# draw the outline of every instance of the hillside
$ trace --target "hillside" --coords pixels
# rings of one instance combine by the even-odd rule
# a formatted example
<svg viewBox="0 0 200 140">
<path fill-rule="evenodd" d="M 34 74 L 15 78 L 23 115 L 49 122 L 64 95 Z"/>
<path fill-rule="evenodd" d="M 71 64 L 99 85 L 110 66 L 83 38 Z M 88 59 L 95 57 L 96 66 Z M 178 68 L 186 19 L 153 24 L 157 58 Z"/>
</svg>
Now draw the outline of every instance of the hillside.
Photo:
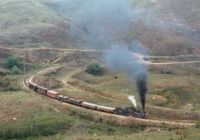
<svg viewBox="0 0 200 140">
<path fill-rule="evenodd" d="M 138 7 L 143 10 L 146 10 L 152 14 L 153 18 L 150 17 L 149 21 L 150 27 L 144 27 L 140 25 L 133 31 L 133 35 L 147 45 L 151 50 L 157 54 L 166 55 L 166 53 L 169 55 L 176 55 L 176 53 L 180 53 L 184 54 L 191 53 L 199 53 L 199 49 L 200 35 L 199 31 L 200 27 L 199 22 L 200 24 L 200 19 L 199 10 L 200 2 L 197 0 L 188 1 L 186 0 L 150 0 L 152 1 L 146 0 L 139 1 L 137 0 L 132 0 L 133 4 L 138 8 Z"/>
<path fill-rule="evenodd" d="M 146 10 L 145 14 L 150 13 L 143 18 L 146 20 L 151 20 L 146 23 L 142 23 L 135 24 L 128 35 L 120 35 L 117 39 L 131 40 L 136 39 L 142 42 L 146 48 L 148 48 L 150 54 L 161 55 L 171 55 L 193 53 L 200 53 L 198 46 L 200 40 L 199 27 L 200 19 L 198 15 L 199 11 L 199 0 L 194 0 L 189 3 L 184 0 L 172 1 L 174 0 L 160 1 L 154 0 L 150 1 L 144 0 L 140 1 L 136 0 L 130 0 L 133 4 L 133 9 L 137 8 L 138 9 Z M 0 5 L 0 45 L 16 47 L 62 47 L 66 48 L 77 47 L 80 42 L 76 39 L 70 38 L 68 29 L 70 25 L 70 21 L 68 19 L 69 15 L 65 11 L 67 8 L 67 4 L 61 1 L 31 0 L 26 1 L 22 0 L 18 0 L 16 1 L 9 1 Z"/>
<path fill-rule="evenodd" d="M 154 0 L 0 0 L 0 140 L 14 139 L 19 140 L 117 140 L 131 140 L 136 138 L 140 140 L 194 140 L 199 140 L 200 132 L 200 46 L 200 19 L 199 0 Z"/>
<path fill-rule="evenodd" d="M 7 46 L 26 47 L 32 47 L 40 45 L 52 46 L 61 47 L 65 47 L 67 44 L 68 40 L 66 31 L 67 29 L 68 24 L 65 18 L 59 15 L 49 6 L 45 3 L 41 1 L 34 1 L 30 0 L 26 1 L 22 0 L 17 0 L 19 1 L 11 1 L 7 3 L 0 5 L 0 20 L 1 18 L 0 25 L 0 44 L 3 45 Z"/>
</svg>

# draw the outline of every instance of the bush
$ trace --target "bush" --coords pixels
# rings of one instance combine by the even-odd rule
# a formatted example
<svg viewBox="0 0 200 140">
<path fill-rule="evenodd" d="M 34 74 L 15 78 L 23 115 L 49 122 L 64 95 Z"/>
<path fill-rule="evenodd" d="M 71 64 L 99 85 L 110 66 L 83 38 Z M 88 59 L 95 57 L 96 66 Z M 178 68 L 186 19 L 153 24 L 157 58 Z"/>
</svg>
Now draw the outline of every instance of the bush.
<svg viewBox="0 0 200 140">
<path fill-rule="evenodd" d="M 200 129 L 200 122 L 199 120 L 196 124 L 196 128 Z"/>
<path fill-rule="evenodd" d="M 97 76 L 103 75 L 104 71 L 104 68 L 102 67 L 98 64 L 94 63 L 94 64 L 89 65 L 86 70 L 86 72 L 92 75 Z"/>
<path fill-rule="evenodd" d="M 15 65 L 14 65 L 11 70 L 12 73 L 15 74 L 20 74 L 21 72 L 19 68 Z"/>
<path fill-rule="evenodd" d="M 15 57 L 13 56 L 11 56 L 7 58 L 4 62 L 4 66 L 11 71 L 12 74 L 20 74 L 21 72 L 19 68 L 20 66 L 19 60 Z"/>
<path fill-rule="evenodd" d="M 4 63 L 5 67 L 11 70 L 12 70 L 12 69 L 14 66 L 19 67 L 19 61 L 16 57 L 10 56 L 12 57 L 8 57 L 5 61 Z"/>
</svg>

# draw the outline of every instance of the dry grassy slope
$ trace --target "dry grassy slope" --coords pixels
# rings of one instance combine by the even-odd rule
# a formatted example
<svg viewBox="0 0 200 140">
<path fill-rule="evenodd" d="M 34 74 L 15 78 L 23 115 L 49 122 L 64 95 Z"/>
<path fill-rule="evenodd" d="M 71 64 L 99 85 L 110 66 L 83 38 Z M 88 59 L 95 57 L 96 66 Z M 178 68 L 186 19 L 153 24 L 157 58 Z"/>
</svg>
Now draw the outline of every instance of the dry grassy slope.
<svg viewBox="0 0 200 140">
<path fill-rule="evenodd" d="M 6 45 L 18 47 L 36 47 L 40 46 L 59 47 L 71 47 L 75 46 L 75 42 L 71 42 L 68 34 L 67 30 L 69 23 L 65 14 L 59 12 L 55 9 L 59 8 L 56 0 L 19 0 L 11 1 L 13 0 L 8 0 L 8 3 L 0 3 L 0 45 Z M 182 35 L 172 30 L 165 32 L 161 31 L 156 27 L 143 26 L 142 24 L 139 24 L 134 27 L 129 35 L 121 36 L 120 34 L 119 39 L 124 38 L 126 40 L 133 39 L 137 39 L 141 41 L 150 50 L 149 52 L 153 54 L 167 55 L 171 55 L 193 53 L 200 53 L 200 49 L 190 49 L 194 47 L 197 47 L 200 41 L 199 24 L 199 0 L 193 0 L 189 3 L 185 0 L 175 0 L 177 1 L 169 0 L 150 0 L 129 0 L 132 1 L 134 6 L 147 9 L 151 9 L 156 13 L 159 18 L 172 17 L 172 18 L 183 17 L 188 23 L 192 27 L 190 31 L 186 34 Z"/>
<path fill-rule="evenodd" d="M 67 38 L 67 34 L 66 32 L 68 25 L 67 20 L 63 17 L 57 14 L 47 3 L 43 3 L 42 0 L 38 0 L 34 1 L 30 0 L 25 1 L 23 0 L 17 0 L 6 3 L 2 3 L 0 6 L 0 43 L 6 45 L 29 45 L 37 43 L 44 43 L 52 45 L 61 46 L 61 47 L 66 46 L 66 42 L 68 42 Z"/>
<path fill-rule="evenodd" d="M 136 25 L 132 30 L 132 32 L 125 38 L 128 39 L 137 39 L 141 41 L 149 50 L 149 53 L 155 55 L 170 55 L 189 54 L 199 54 L 200 52 L 200 50 L 197 45 L 197 42 L 185 36 L 179 35 L 174 32 L 170 32 L 166 33 L 167 32 L 162 32 L 155 28 L 154 27 L 150 28 L 144 26 L 138 25 Z"/>
<path fill-rule="evenodd" d="M 130 0 L 133 4 L 146 9 L 150 9 L 156 12 L 156 14 L 161 16 L 162 17 L 168 17 L 181 18 L 185 20 L 193 29 L 195 29 L 199 30 L 200 26 L 200 16 L 199 11 L 200 13 L 199 5 L 200 7 L 200 1 L 198 0 L 189 0 L 191 1 L 185 0 Z"/>
<path fill-rule="evenodd" d="M 149 48 L 151 53 L 163 55 L 173 55 L 180 54 L 195 53 L 199 54 L 200 52 L 199 46 L 200 38 L 200 16 L 199 12 L 200 0 L 190 0 L 192 1 L 183 0 L 131 0 L 134 6 L 151 11 L 155 17 L 166 21 L 162 27 L 159 27 L 156 22 L 152 23 L 151 27 L 141 26 L 141 24 L 137 25 L 133 28 L 132 32 L 129 36 L 129 38 L 134 38 L 138 39 L 142 42 Z M 164 29 L 168 26 L 172 26 L 168 29 Z"/>
</svg>

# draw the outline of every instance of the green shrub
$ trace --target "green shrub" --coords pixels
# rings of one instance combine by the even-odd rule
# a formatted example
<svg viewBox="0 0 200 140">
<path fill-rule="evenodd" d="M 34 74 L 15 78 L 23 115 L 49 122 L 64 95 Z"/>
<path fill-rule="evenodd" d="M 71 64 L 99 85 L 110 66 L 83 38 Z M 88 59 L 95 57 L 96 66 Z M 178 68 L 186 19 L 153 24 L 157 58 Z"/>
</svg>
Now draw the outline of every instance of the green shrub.
<svg viewBox="0 0 200 140">
<path fill-rule="evenodd" d="M 16 57 L 12 56 L 10 57 L 8 57 L 5 61 L 4 63 L 5 67 L 11 70 L 12 70 L 13 67 L 16 66 L 14 67 L 19 67 L 19 61 Z"/>
<path fill-rule="evenodd" d="M 90 74 L 96 76 L 98 76 L 103 75 L 104 71 L 104 68 L 102 67 L 98 64 L 94 63 L 94 64 L 89 65 L 85 71 Z"/>
<path fill-rule="evenodd" d="M 4 62 L 4 66 L 11 71 L 12 74 L 20 74 L 21 73 L 19 60 L 15 57 L 13 56 L 11 56 L 7 58 Z"/>
<path fill-rule="evenodd" d="M 19 68 L 15 65 L 14 65 L 11 70 L 12 74 L 20 74 L 21 72 Z"/>
<path fill-rule="evenodd" d="M 196 124 L 196 128 L 200 129 L 200 122 L 199 120 Z"/>
</svg>

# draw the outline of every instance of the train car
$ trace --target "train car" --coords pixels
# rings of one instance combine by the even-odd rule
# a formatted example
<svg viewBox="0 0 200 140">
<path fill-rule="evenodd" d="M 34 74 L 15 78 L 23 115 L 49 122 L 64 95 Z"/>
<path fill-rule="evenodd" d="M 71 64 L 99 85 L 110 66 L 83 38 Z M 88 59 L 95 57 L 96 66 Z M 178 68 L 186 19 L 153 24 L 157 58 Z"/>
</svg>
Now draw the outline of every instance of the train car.
<svg viewBox="0 0 200 140">
<path fill-rule="evenodd" d="M 76 99 L 72 98 L 68 98 L 67 101 L 68 103 L 80 106 L 83 101 L 81 100 Z"/>
<path fill-rule="evenodd" d="M 87 102 L 82 102 L 81 105 L 82 106 L 86 108 L 92 109 L 96 110 L 98 105 L 96 104 L 91 103 Z"/>
<path fill-rule="evenodd" d="M 35 91 L 37 90 L 37 85 L 36 84 L 32 82 L 28 82 L 28 84 L 29 88 Z"/>
<path fill-rule="evenodd" d="M 99 111 L 101 111 L 109 113 L 113 113 L 115 109 L 115 108 L 103 106 L 99 106 L 98 104 L 97 109 Z"/>
<path fill-rule="evenodd" d="M 47 95 L 47 93 L 48 89 L 44 87 L 40 86 L 37 86 L 36 92 L 42 94 Z"/>
<path fill-rule="evenodd" d="M 81 100 L 76 99 L 68 97 L 69 96 L 59 95 L 58 95 L 57 99 L 61 101 L 75 105 L 76 105 L 80 106 L 83 101 Z"/>
<path fill-rule="evenodd" d="M 113 110 L 114 114 L 122 115 L 124 115 L 128 116 L 128 110 L 124 108 L 120 107 L 116 107 L 114 111 Z"/>
<path fill-rule="evenodd" d="M 68 99 L 68 96 L 60 95 L 58 95 L 57 98 L 58 100 L 63 101 L 64 101 Z"/>
<path fill-rule="evenodd" d="M 33 90 L 35 89 L 36 85 L 32 82 L 28 82 L 28 87 Z"/>
<path fill-rule="evenodd" d="M 30 89 L 33 89 L 33 84 L 30 82 L 27 83 L 27 84 Z"/>
<path fill-rule="evenodd" d="M 52 98 L 57 99 L 58 93 L 58 92 L 52 90 L 48 90 L 47 92 L 47 96 Z"/>
</svg>

